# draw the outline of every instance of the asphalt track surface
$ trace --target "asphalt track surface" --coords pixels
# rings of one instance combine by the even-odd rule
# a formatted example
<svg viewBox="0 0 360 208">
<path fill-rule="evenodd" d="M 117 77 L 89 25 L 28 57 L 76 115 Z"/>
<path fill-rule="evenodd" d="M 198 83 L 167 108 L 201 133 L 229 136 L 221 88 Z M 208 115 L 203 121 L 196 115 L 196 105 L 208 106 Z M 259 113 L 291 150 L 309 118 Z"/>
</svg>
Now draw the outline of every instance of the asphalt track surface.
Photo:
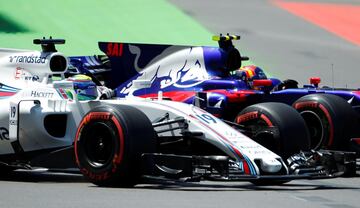
<svg viewBox="0 0 360 208">
<path fill-rule="evenodd" d="M 273 76 L 282 79 L 297 79 L 301 85 L 309 83 L 309 78 L 316 76 L 322 78 L 322 85 L 334 87 L 360 88 L 359 78 L 360 74 L 359 66 L 360 60 L 360 0 L 304 0 L 300 1 L 238 0 L 209 0 L 205 1 L 183 0 L 171 0 L 181 9 L 213 33 L 228 33 L 241 35 L 242 39 L 234 44 L 244 51 L 244 55 L 249 56 L 253 62 L 260 66 Z"/>
<path fill-rule="evenodd" d="M 144 183 L 130 189 L 116 188 L 99 188 L 87 182 L 79 175 L 36 172 L 19 172 L 9 177 L 0 177 L 0 207 L 35 207 L 39 208 L 52 207 L 180 207 L 288 207 L 296 208 L 313 207 L 333 208 L 337 207 L 354 208 L 359 207 L 360 178 L 340 178 L 328 180 L 316 180 L 312 181 L 304 180 L 294 181 L 281 186 L 255 186 L 248 182 L 232 182 L 168 183 L 160 184 Z M 212 33 L 228 32 L 242 35 L 242 40 L 236 44 L 243 49 L 252 60 L 274 76 L 282 78 L 294 78 L 303 83 L 307 83 L 307 78 L 311 76 L 321 76 L 324 84 L 342 87 L 358 87 L 360 48 L 356 43 L 288 11 L 270 1 L 258 0 L 227 0 L 217 1 L 171 0 L 178 8 L 205 27 Z M 356 6 L 360 6 L 359 1 L 330 1 Z M 315 1 L 304 1 L 310 3 Z M 322 3 L 326 1 L 316 1 Z"/>
<path fill-rule="evenodd" d="M 176 207 L 202 207 L 206 208 L 213 207 L 290 207 L 295 208 L 314 207 L 339 208 L 337 207 L 354 208 L 359 207 L 360 180 L 356 179 L 342 178 L 310 181 L 306 180 L 295 181 L 279 186 L 256 186 L 248 182 L 212 182 L 190 183 L 180 183 L 168 182 L 160 184 L 152 183 L 146 183 L 140 184 L 132 188 L 101 188 L 87 182 L 79 175 L 71 174 L 63 174 L 31 172 L 19 172 L 10 177 L 4 177 L 0 179 L 0 207 L 10 207 L 14 208 L 27 207 L 47 208 L 58 207 L 157 207 Z"/>
</svg>

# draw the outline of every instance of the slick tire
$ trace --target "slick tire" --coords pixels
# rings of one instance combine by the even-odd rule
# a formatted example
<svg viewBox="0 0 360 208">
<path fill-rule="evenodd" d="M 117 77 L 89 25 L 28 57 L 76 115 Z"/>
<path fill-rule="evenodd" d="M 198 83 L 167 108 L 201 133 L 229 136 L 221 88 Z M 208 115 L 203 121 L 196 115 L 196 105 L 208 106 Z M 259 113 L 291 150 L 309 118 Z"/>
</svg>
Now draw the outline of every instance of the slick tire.
<svg viewBox="0 0 360 208">
<path fill-rule="evenodd" d="M 342 98 L 338 96 L 330 94 L 312 94 L 301 97 L 293 103 L 293 107 L 299 112 L 304 119 L 309 129 L 312 149 L 320 149 L 347 150 L 350 144 L 350 140 L 354 135 L 356 130 L 357 120 L 357 114 L 347 102 Z"/>
<path fill-rule="evenodd" d="M 84 176 L 91 182 L 99 186 L 111 186 L 130 187 L 138 183 L 142 173 L 141 163 L 141 155 L 144 153 L 150 153 L 155 152 L 156 145 L 155 144 L 154 130 L 151 123 L 144 113 L 134 107 L 128 106 L 101 106 L 93 109 L 85 115 L 80 124 L 77 131 L 74 148 L 77 165 Z"/>
<path fill-rule="evenodd" d="M 9 166 L 8 164 L 1 162 L 0 163 L 0 177 L 5 177 L 10 175 L 13 171 L 17 169 L 17 168 Z"/>
<path fill-rule="evenodd" d="M 302 118 L 299 113 L 290 106 L 282 103 L 268 102 L 270 103 L 262 103 L 249 106 L 242 110 L 235 119 L 235 123 L 242 125 L 251 132 L 248 136 L 257 142 L 279 155 L 284 159 L 286 159 L 290 156 L 303 150 L 309 150 L 310 146 L 310 139 L 308 130 L 304 120 Z"/>
</svg>

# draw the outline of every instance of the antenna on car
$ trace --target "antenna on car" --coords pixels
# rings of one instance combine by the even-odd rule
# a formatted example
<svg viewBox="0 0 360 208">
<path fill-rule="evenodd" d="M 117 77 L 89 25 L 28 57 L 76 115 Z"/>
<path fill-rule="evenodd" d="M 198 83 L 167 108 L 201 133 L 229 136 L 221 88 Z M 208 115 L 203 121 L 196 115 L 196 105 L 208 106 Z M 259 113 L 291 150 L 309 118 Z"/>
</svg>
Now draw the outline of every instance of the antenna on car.
<svg viewBox="0 0 360 208">
<path fill-rule="evenodd" d="M 227 35 L 222 35 L 221 32 L 219 36 L 213 36 L 211 40 L 218 41 L 219 47 L 227 53 L 227 59 L 224 64 L 226 70 L 231 71 L 235 70 L 241 67 L 242 63 L 242 61 L 248 61 L 250 57 L 242 56 L 241 56 L 240 52 L 234 46 L 232 42 L 232 40 L 239 40 L 241 36 L 237 35 L 230 35 L 228 32 Z"/>
<path fill-rule="evenodd" d="M 332 72 L 332 88 L 334 89 L 335 88 L 334 83 L 334 65 L 332 62 L 331 66 Z"/>
<path fill-rule="evenodd" d="M 228 32 L 227 35 L 222 35 L 221 32 L 219 36 L 214 36 L 213 35 L 212 40 L 217 41 L 218 41 L 219 47 L 225 49 L 225 50 L 229 48 L 229 47 L 233 47 L 232 39 L 233 40 L 240 40 L 240 36 L 238 35 L 230 35 Z"/>
<path fill-rule="evenodd" d="M 52 39 L 51 35 L 49 39 L 47 39 L 44 37 L 41 39 L 35 39 L 34 38 L 33 43 L 37 45 L 41 44 L 42 50 L 42 52 L 57 52 L 56 47 L 55 49 L 55 44 L 64 44 L 65 42 L 65 40 L 63 39 Z"/>
</svg>

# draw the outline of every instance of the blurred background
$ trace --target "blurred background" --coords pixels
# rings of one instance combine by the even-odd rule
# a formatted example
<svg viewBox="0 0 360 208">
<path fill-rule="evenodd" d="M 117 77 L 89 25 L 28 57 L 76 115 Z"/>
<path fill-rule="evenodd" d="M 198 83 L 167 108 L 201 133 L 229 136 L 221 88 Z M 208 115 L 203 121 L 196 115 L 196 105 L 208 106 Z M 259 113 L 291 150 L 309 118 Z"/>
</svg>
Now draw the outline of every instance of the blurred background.
<svg viewBox="0 0 360 208">
<path fill-rule="evenodd" d="M 252 62 L 264 69 L 269 75 L 282 79 L 295 79 L 301 84 L 307 84 L 310 77 L 321 77 L 323 86 L 349 88 L 360 88 L 360 70 L 359 66 L 360 58 L 360 0 L 209 0 L 205 1 L 199 0 L 88 0 L 34 0 L 30 1 L 22 0 L 0 0 L 0 47 L 7 48 L 15 48 L 38 49 L 32 43 L 33 38 L 49 37 L 66 39 L 66 45 L 57 47 L 67 55 L 87 55 L 100 54 L 97 44 L 98 41 L 112 41 L 193 45 L 218 45 L 210 39 L 213 34 L 226 33 L 241 35 L 241 40 L 234 43 L 244 55 L 249 56 Z"/>
</svg>

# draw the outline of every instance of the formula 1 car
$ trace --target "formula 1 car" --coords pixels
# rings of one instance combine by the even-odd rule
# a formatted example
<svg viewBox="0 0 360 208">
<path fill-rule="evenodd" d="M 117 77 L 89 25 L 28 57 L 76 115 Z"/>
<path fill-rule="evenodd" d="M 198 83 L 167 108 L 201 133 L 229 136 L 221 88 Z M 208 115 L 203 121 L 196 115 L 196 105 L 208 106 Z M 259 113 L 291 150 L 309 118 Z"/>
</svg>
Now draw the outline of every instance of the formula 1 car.
<svg viewBox="0 0 360 208">
<path fill-rule="evenodd" d="M 297 136 L 289 139 L 287 148 L 296 154 L 284 159 L 223 122 L 219 119 L 195 106 L 183 103 L 164 100 L 160 97 L 156 100 L 133 97 L 111 100 L 102 100 L 104 90 L 99 90 L 88 84 L 89 80 L 86 76 L 66 77 L 68 58 L 56 51 L 55 44 L 61 44 L 66 41 L 59 39 L 36 39 L 33 43 L 42 45 L 42 51 L 17 50 L 13 49 L 0 49 L 0 73 L 0 174 L 16 169 L 32 169 L 38 167 L 53 169 L 64 169 L 78 167 L 80 171 L 89 181 L 101 186 L 130 186 L 138 183 L 141 177 L 197 180 L 201 179 L 224 180 L 249 180 L 255 183 L 264 182 L 282 182 L 299 178 L 330 178 L 349 171 L 353 172 L 355 162 L 353 153 L 324 151 L 320 152 L 299 152 L 306 136 L 306 126 L 298 116 L 291 119 L 296 128 L 292 129 L 294 135 L 304 135 L 304 138 Z M 270 103 L 268 107 L 281 109 L 289 115 L 298 115 L 294 109 L 282 103 Z"/>
<path fill-rule="evenodd" d="M 191 104 L 195 104 L 219 118 L 241 125 L 253 130 L 245 133 L 250 137 L 269 148 L 278 152 L 285 151 L 279 139 L 274 138 L 275 132 L 269 131 L 267 127 L 284 125 L 278 121 L 279 114 L 274 111 L 274 106 L 258 105 L 253 104 L 268 102 L 278 102 L 290 105 L 298 111 L 307 124 L 310 135 L 310 148 L 315 149 L 323 148 L 341 150 L 353 150 L 359 152 L 360 136 L 359 128 L 360 90 L 338 89 L 319 87 L 320 78 L 314 77 L 310 79 L 311 83 L 299 89 L 295 80 L 281 80 L 273 78 L 268 78 L 261 68 L 254 66 L 248 66 L 242 67 L 242 62 L 248 60 L 248 57 L 241 56 L 240 52 L 234 47 L 232 40 L 240 39 L 240 36 L 225 35 L 212 38 L 219 42 L 219 47 L 209 47 L 127 43 L 99 42 L 99 48 L 107 55 L 70 57 L 70 62 L 74 69 L 73 72 L 89 73 L 103 78 L 107 86 L 115 90 L 115 96 L 120 97 L 132 96 L 147 97 L 156 97 L 159 91 L 167 99 Z M 264 140 L 264 134 L 259 137 L 258 132 L 264 132 L 266 128 L 270 134 Z M 290 128 L 286 128 L 279 133 L 285 136 Z"/>
</svg>

